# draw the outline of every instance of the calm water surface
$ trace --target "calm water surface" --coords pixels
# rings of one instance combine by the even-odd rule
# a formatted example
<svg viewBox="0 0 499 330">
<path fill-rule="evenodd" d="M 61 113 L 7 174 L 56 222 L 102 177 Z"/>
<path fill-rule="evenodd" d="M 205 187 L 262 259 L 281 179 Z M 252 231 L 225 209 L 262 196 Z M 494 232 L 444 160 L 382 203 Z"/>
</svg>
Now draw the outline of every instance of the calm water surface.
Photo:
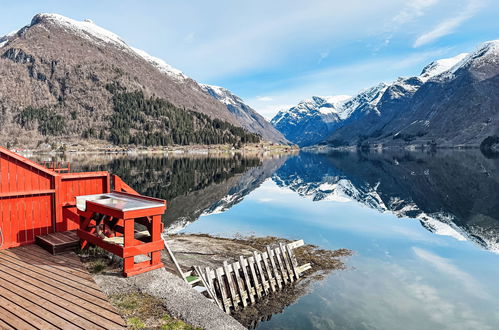
<svg viewBox="0 0 499 330">
<path fill-rule="evenodd" d="M 266 159 L 233 157 L 217 158 L 170 158 L 137 156 L 105 157 L 85 157 L 73 159 L 73 166 L 80 170 L 108 169 L 119 175 L 140 192 L 169 200 L 169 209 L 163 220 L 171 232 L 207 233 L 228 236 L 236 234 L 273 235 L 294 239 L 301 239 L 324 248 L 347 248 L 355 251 L 355 255 L 347 260 L 348 270 L 333 273 L 323 281 L 315 283 L 309 293 L 268 321 L 258 324 L 263 329 L 499 329 L 499 159 L 486 158 L 478 152 L 439 152 L 434 154 L 420 153 L 342 153 L 320 154 L 304 153 L 294 156 Z"/>
</svg>

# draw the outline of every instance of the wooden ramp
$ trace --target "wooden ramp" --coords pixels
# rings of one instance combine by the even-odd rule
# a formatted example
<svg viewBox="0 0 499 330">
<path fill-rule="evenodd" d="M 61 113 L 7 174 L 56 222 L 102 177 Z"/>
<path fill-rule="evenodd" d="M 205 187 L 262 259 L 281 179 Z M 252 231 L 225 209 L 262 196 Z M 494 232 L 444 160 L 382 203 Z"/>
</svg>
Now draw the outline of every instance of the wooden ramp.
<svg viewBox="0 0 499 330">
<path fill-rule="evenodd" d="M 66 253 L 54 256 L 36 245 L 30 245 L 21 247 L 0 251 L 0 329 L 125 329 L 125 322 L 112 306 L 80 262 L 79 258 L 73 253 Z"/>
<path fill-rule="evenodd" d="M 187 282 L 196 285 L 201 282 L 208 297 L 214 300 L 221 309 L 228 313 L 253 304 L 266 296 L 273 294 L 283 289 L 286 285 L 290 285 L 300 279 L 301 274 L 312 267 L 309 263 L 299 266 L 294 254 L 293 249 L 304 245 L 304 241 L 301 240 L 286 244 L 281 243 L 276 247 L 267 246 L 265 253 L 253 251 L 253 256 L 247 257 L 240 256 L 238 261 L 231 264 L 224 262 L 222 267 L 216 269 L 193 267 L 199 280 Z"/>
</svg>

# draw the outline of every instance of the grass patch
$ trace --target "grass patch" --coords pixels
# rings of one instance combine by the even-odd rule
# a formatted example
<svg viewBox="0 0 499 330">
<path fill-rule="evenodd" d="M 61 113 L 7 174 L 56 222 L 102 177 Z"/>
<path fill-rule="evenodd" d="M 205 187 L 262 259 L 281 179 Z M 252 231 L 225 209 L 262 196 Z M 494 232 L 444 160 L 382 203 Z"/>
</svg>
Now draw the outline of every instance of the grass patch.
<svg viewBox="0 0 499 330">
<path fill-rule="evenodd" d="M 112 304 L 117 308 L 119 312 L 124 318 L 131 329 L 145 329 L 184 330 L 195 330 L 199 329 L 188 324 L 181 320 L 171 317 L 160 300 L 149 295 L 136 293 L 131 293 L 133 294 L 113 295 L 109 297 Z"/>
</svg>

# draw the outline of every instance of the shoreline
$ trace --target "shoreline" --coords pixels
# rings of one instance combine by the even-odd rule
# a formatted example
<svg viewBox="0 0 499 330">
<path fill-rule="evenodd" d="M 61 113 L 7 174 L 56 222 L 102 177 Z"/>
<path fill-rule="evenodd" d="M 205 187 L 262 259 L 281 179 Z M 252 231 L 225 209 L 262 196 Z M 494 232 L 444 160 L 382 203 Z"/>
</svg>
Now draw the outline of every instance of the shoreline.
<svg viewBox="0 0 499 330">
<path fill-rule="evenodd" d="M 128 322 L 140 322 L 149 328 L 162 322 L 162 316 L 144 314 L 143 318 L 120 308 L 120 301 L 139 300 L 136 304 L 140 305 L 141 296 L 147 303 L 161 304 L 163 310 L 171 320 L 179 319 L 187 324 L 185 329 L 202 328 L 209 329 L 213 328 L 242 329 L 255 326 L 259 321 L 268 319 L 273 315 L 281 312 L 287 306 L 295 302 L 309 291 L 311 284 L 322 279 L 333 271 L 346 269 L 343 259 L 352 255 L 352 251 L 344 249 L 334 250 L 324 250 L 308 244 L 296 249 L 296 256 L 300 264 L 309 262 L 313 267 L 305 273 L 301 280 L 272 295 L 268 296 L 243 310 L 236 311 L 230 315 L 225 313 L 205 297 L 183 281 L 178 275 L 167 270 L 172 268 L 171 261 L 164 250 L 161 257 L 166 267 L 128 278 L 119 275 L 119 263 L 113 262 L 104 254 L 91 256 L 82 254 L 80 257 L 85 265 L 93 274 L 93 278 L 119 310 Z M 221 266 L 224 260 L 236 260 L 241 255 L 251 255 L 252 251 L 263 251 L 265 246 L 290 241 L 282 238 L 272 237 L 248 237 L 226 238 L 202 234 L 176 234 L 168 236 L 167 241 L 181 266 L 186 268 L 192 266 Z"/>
<path fill-rule="evenodd" d="M 54 157 L 68 155 L 72 156 L 76 155 L 142 155 L 153 154 L 176 155 L 182 156 L 191 155 L 213 155 L 236 154 L 248 155 L 261 154 L 291 154 L 299 152 L 299 148 L 295 146 L 281 145 L 269 143 L 261 143 L 259 144 L 249 144 L 237 149 L 230 145 L 197 145 L 175 146 L 153 147 L 121 147 L 117 146 L 101 147 L 81 147 L 63 150 L 27 149 L 11 148 L 11 150 L 25 157 L 40 155 L 52 156 Z"/>
</svg>

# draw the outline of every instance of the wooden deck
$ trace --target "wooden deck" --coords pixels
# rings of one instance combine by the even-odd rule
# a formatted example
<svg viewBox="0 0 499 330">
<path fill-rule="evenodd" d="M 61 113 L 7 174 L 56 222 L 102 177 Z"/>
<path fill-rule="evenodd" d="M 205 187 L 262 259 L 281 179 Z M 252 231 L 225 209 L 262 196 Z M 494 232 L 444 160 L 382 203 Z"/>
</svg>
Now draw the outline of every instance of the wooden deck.
<svg viewBox="0 0 499 330">
<path fill-rule="evenodd" d="M 73 253 L 66 253 L 54 256 L 34 244 L 0 251 L 0 329 L 121 329 L 125 328 L 125 322 L 112 306 L 80 262 L 79 258 Z"/>
</svg>

